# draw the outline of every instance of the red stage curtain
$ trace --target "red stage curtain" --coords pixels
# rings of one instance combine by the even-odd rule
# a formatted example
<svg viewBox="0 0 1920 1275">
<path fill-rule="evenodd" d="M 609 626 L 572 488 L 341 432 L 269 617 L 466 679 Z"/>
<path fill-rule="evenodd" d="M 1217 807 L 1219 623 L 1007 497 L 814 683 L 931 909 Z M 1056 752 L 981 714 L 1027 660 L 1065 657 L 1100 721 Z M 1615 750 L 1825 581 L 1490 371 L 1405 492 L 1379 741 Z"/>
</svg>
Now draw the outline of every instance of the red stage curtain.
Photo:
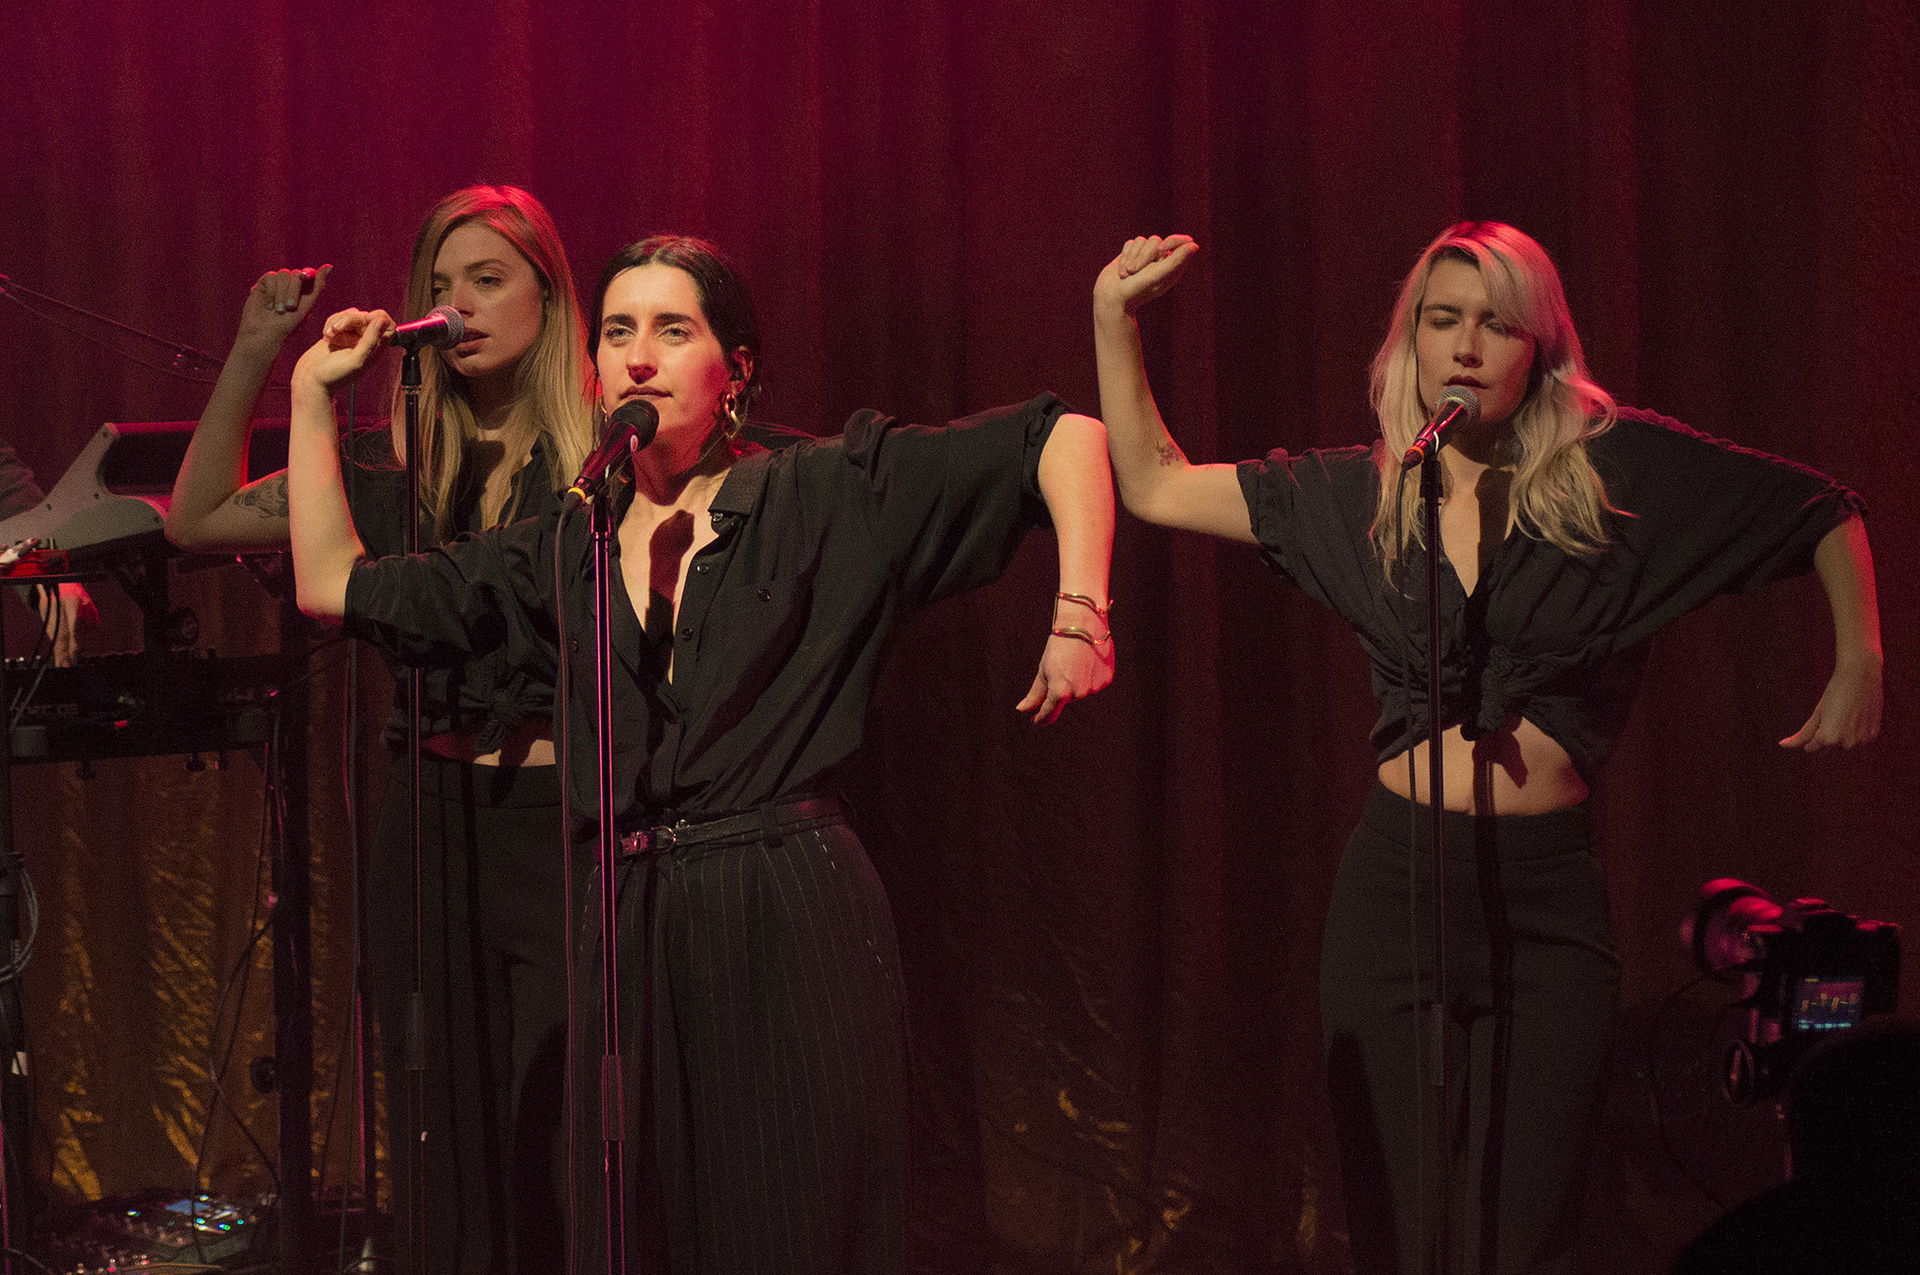
<svg viewBox="0 0 1920 1275">
<path fill-rule="evenodd" d="M 1437 228 L 1463 215 L 1516 222 L 1561 262 L 1597 377 L 1623 399 L 1827 469 L 1870 500 L 1890 656 L 1888 738 L 1866 754 L 1802 756 L 1777 749 L 1818 697 L 1829 645 L 1818 588 L 1804 582 L 1710 608 L 1669 635 L 1599 800 L 1630 1007 L 1591 1244 L 1613 1269 L 1651 1268 L 1714 1211 L 1656 1156 L 1641 1072 L 1679 1075 L 1688 1141 L 1729 1192 L 1749 1185 L 1714 1150 L 1758 1134 L 1702 1098 L 1716 1059 L 1639 1050 L 1653 1004 L 1690 976 L 1673 934 L 1701 879 L 1728 872 L 1920 927 L 1912 660 L 1916 467 L 1904 416 L 1920 398 L 1910 341 L 1920 326 L 1920 25 L 1910 1 L 1646 5 L 1619 0 L 1040 5 L 991 0 L 645 5 L 498 3 L 346 11 L 286 3 L 24 1 L 9 12 L 0 140 L 0 273 L 166 338 L 223 351 L 246 286 L 268 266 L 335 262 L 329 304 L 394 304 L 415 223 L 438 195 L 474 180 L 525 184 L 549 203 L 588 284 L 613 248 L 650 230 L 689 230 L 729 246 L 757 286 L 773 418 L 820 433 L 863 404 L 936 420 L 1052 386 L 1094 411 L 1089 284 L 1126 234 L 1182 229 L 1205 246 L 1192 277 L 1146 320 L 1162 406 L 1191 456 L 1210 460 L 1367 438 L 1363 374 L 1398 278 Z M 927 1271 L 1339 1270 L 1344 1260 L 1312 986 L 1332 865 L 1370 776 L 1365 665 L 1339 623 L 1264 573 L 1249 552 L 1125 523 L 1117 551 L 1119 685 L 1046 731 L 1013 714 L 1045 635 L 1052 548 L 1036 536 L 1008 581 L 921 619 L 897 647 L 850 787 L 862 830 L 889 879 L 910 964 L 921 1089 L 916 1250 Z M 205 1108 L 207 1029 L 257 896 L 258 767 L 239 757 L 226 773 L 187 774 L 177 760 L 15 772 L 19 830 L 41 897 L 41 939 L 27 982 L 38 1082 L 39 1171 L 70 1197 L 185 1181 Z M 193 418 L 205 393 L 121 335 L 110 350 L 0 304 L 1 428 L 49 482 L 102 420 Z M 344 996 L 348 915 L 336 720 L 314 726 L 323 1100 Z M 221 650 L 257 649 L 268 603 L 246 579 L 189 580 Z M 213 1138 L 213 1185 L 232 1195 L 263 1186 L 255 1157 L 227 1125 Z M 241 1057 L 266 1049 L 263 981 L 242 1009 Z M 234 1078 L 231 1095 L 270 1150 L 270 1111 Z"/>
</svg>

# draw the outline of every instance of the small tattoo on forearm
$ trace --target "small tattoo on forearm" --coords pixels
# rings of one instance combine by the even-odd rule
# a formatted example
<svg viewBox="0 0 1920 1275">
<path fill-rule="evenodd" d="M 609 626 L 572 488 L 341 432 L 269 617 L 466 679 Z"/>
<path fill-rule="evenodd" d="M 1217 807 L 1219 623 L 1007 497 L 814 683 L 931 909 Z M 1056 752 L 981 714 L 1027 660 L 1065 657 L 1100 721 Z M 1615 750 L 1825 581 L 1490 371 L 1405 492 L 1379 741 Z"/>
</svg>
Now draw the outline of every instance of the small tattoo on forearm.
<svg viewBox="0 0 1920 1275">
<path fill-rule="evenodd" d="M 1175 466 L 1185 462 L 1183 451 L 1169 438 L 1162 440 L 1158 449 L 1159 463 L 1163 466 Z"/>
<path fill-rule="evenodd" d="M 289 515 L 289 505 L 287 479 L 282 473 L 262 482 L 258 486 L 243 490 L 234 496 L 234 503 L 240 507 L 257 509 L 263 516 L 284 518 Z"/>
</svg>

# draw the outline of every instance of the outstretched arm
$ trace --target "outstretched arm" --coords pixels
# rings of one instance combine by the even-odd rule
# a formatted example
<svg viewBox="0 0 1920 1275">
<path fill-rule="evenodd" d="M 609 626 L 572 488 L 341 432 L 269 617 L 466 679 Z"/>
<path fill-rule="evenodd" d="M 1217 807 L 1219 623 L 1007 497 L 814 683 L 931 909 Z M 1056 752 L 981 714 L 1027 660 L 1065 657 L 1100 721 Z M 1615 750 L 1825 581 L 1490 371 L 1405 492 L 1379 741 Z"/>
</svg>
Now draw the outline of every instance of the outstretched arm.
<svg viewBox="0 0 1920 1275">
<path fill-rule="evenodd" d="M 1109 571 L 1113 538 L 1114 502 L 1105 431 L 1100 420 L 1068 413 L 1057 420 L 1039 457 L 1038 483 L 1056 532 L 1059 549 L 1059 590 L 1054 604 L 1052 629 L 1031 689 L 1016 708 L 1040 724 L 1052 723 L 1070 701 L 1088 697 L 1109 685 L 1114 677 L 1115 653 L 1109 617 Z"/>
<path fill-rule="evenodd" d="M 1828 747 L 1851 747 L 1875 740 L 1880 730 L 1883 702 L 1881 640 L 1873 560 L 1863 519 L 1854 515 L 1828 533 L 1815 550 L 1815 568 L 1829 601 L 1835 631 L 1835 666 L 1825 690 L 1805 724 L 1793 735 L 1780 741 L 1781 746 L 1815 751 Z"/>
<path fill-rule="evenodd" d="M 287 477 L 284 470 L 248 484 L 246 463 L 250 426 L 261 393 L 285 340 L 311 310 L 330 273 L 331 265 L 315 268 L 270 270 L 248 292 L 231 350 L 197 426 L 176 480 L 164 528 L 167 539 L 181 548 L 201 550 L 258 550 L 283 548 L 287 543 Z"/>
<path fill-rule="evenodd" d="M 1113 468 L 1122 501 L 1132 514 L 1154 524 L 1204 532 L 1253 544 L 1249 514 L 1232 464 L 1191 465 L 1165 428 L 1145 373 L 1140 336 L 1132 314 L 1139 306 L 1168 290 L 1198 247 L 1189 236 L 1135 237 L 1101 273 L 1094 287 L 1095 342 L 1102 413 L 1107 427 Z"/>
<path fill-rule="evenodd" d="M 343 617 L 347 582 L 355 564 L 366 555 L 352 520 L 339 467 L 337 429 L 331 394 L 362 371 L 395 326 L 385 311 L 346 310 L 328 317 L 320 340 L 301 357 L 293 375 L 288 471 L 289 525 L 298 606 L 314 618 L 337 620 Z"/>
</svg>

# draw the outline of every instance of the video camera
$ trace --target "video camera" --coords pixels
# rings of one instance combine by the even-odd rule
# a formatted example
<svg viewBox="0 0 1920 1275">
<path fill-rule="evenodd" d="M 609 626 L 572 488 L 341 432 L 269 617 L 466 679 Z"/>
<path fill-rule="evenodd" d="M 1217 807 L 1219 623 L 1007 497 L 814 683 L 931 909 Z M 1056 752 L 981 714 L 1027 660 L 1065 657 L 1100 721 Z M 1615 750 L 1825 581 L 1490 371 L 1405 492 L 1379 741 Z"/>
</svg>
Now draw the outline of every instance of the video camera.
<svg viewBox="0 0 1920 1275">
<path fill-rule="evenodd" d="M 1744 1106 L 1775 1095 L 1804 1051 L 1824 1036 L 1856 1025 L 1868 1015 L 1895 1012 L 1898 1000 L 1899 926 L 1885 921 L 1861 920 L 1813 897 L 1782 905 L 1756 886 L 1731 878 L 1719 878 L 1702 885 L 1700 905 L 1682 927 L 1682 937 L 1701 969 L 1728 982 L 1738 979 L 1749 1018 L 1744 1038 L 1729 1044 L 1721 1080 L 1728 1100 Z"/>
</svg>

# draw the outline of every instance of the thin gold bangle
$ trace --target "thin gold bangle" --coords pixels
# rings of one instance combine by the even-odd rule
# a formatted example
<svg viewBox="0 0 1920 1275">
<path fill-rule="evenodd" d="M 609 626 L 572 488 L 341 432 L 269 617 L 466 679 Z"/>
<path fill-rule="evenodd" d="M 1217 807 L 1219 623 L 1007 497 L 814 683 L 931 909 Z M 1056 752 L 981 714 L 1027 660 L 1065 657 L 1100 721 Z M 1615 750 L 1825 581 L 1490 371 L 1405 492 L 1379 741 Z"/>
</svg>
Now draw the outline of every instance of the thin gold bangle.
<svg viewBox="0 0 1920 1275">
<path fill-rule="evenodd" d="M 1057 626 L 1050 629 L 1051 635 L 1077 639 L 1097 648 L 1112 642 L 1111 628 L 1105 635 L 1097 636 L 1088 630 L 1077 626 Z"/>
<path fill-rule="evenodd" d="M 1055 594 L 1057 600 L 1077 603 L 1091 609 L 1102 621 L 1107 621 L 1113 604 L 1111 597 L 1104 606 L 1088 595 L 1063 591 Z"/>
</svg>

